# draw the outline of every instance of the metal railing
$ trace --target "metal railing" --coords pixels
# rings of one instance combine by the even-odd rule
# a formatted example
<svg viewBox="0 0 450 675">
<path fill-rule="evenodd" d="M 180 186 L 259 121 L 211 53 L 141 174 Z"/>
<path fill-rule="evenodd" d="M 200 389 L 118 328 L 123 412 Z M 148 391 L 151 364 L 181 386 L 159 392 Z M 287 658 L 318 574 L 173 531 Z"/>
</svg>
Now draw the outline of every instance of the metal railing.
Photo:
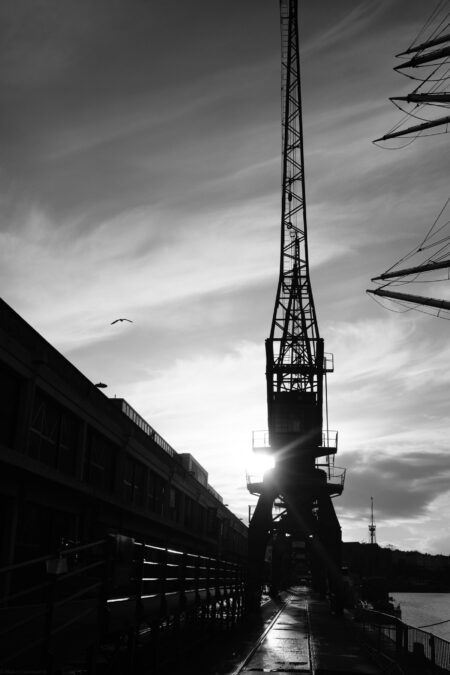
<svg viewBox="0 0 450 675">
<path fill-rule="evenodd" d="M 324 368 L 325 372 L 334 372 L 334 355 L 333 353 L 325 352 L 324 355 Z"/>
<path fill-rule="evenodd" d="M 254 474 L 250 474 L 246 473 L 246 483 L 248 487 L 252 485 L 252 484 L 256 484 L 257 485 L 263 482 L 264 478 L 264 474 L 261 472 L 262 473 Z"/>
<path fill-rule="evenodd" d="M 345 483 L 346 469 L 344 468 L 330 465 L 328 471 L 328 482 L 335 485 L 341 486 L 343 487 Z"/>
<path fill-rule="evenodd" d="M 254 430 L 252 433 L 252 448 L 254 452 L 270 452 L 271 450 L 269 434 L 269 430 Z"/>
<path fill-rule="evenodd" d="M 260 452 L 270 454 L 272 450 L 270 444 L 269 430 L 256 430 L 252 432 L 252 448 L 254 452 Z M 338 430 L 322 430 L 322 447 L 330 449 L 330 454 L 334 454 L 337 452 L 338 440 Z"/>
<path fill-rule="evenodd" d="M 71 632 L 71 628 L 85 626 L 87 631 L 94 625 L 100 632 L 105 618 L 108 569 L 107 540 L 101 540 L 96 542 L 63 550 L 56 556 L 47 556 L 3 568 L 0 572 L 0 580 L 3 592 L 0 604 L 0 641 L 3 645 L 0 657 L 0 666 L 40 667 L 45 672 L 52 672 L 54 656 L 51 646 L 55 638 Z"/>
<path fill-rule="evenodd" d="M 327 448 L 336 452 L 337 452 L 338 440 L 338 431 L 334 430 L 323 430 L 322 433 L 322 447 Z"/>
<path fill-rule="evenodd" d="M 409 660 L 417 666 L 422 662 L 424 666 L 431 667 L 431 672 L 450 672 L 450 642 L 418 628 L 413 627 L 403 622 L 398 618 L 382 613 L 369 610 L 365 610 L 359 619 L 365 636 L 371 646 L 381 653 L 407 662 Z"/>
<path fill-rule="evenodd" d="M 244 570 L 238 564 L 215 558 L 152 545 L 112 534 L 107 539 L 59 551 L 56 556 L 46 556 L 0 569 L 0 586 L 3 592 L 0 601 L 0 671 L 19 668 L 38 669 L 44 674 L 50 674 L 57 668 L 81 662 L 91 671 L 105 645 L 120 644 L 122 635 L 126 644 L 126 667 L 132 672 L 137 646 L 144 638 L 155 646 L 155 637 L 162 630 L 178 630 L 181 625 L 192 625 L 228 627 L 240 619 L 244 611 Z"/>
</svg>

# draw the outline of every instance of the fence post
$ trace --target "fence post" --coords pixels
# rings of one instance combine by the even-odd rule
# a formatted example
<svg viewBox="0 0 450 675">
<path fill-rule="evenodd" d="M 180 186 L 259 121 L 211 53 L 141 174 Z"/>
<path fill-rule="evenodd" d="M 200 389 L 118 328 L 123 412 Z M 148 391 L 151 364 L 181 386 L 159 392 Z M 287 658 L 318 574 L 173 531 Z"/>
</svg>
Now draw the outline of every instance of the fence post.
<svg viewBox="0 0 450 675">
<path fill-rule="evenodd" d="M 145 553 L 145 539 L 140 546 L 140 547 L 135 566 L 135 576 L 134 580 L 135 592 L 135 608 L 134 625 L 129 633 L 128 656 L 130 672 L 133 672 L 135 662 L 136 650 L 139 633 L 139 627 L 142 620 L 142 594 Z"/>
<path fill-rule="evenodd" d="M 242 618 L 246 609 L 245 601 L 246 595 L 246 570 L 239 563 L 239 572 L 238 576 L 239 582 L 239 595 L 240 593 L 239 602 L 239 618 Z"/>
<path fill-rule="evenodd" d="M 167 547 L 160 553 L 159 560 L 160 558 L 159 586 L 161 599 L 160 604 L 160 617 L 165 616 L 167 607 L 166 606 L 167 577 L 168 555 L 168 549 Z"/>
<path fill-rule="evenodd" d="M 195 560 L 195 575 L 194 579 L 195 589 L 195 602 L 197 608 L 200 602 L 200 595 L 199 591 L 200 585 L 200 575 L 201 557 L 198 553 Z"/>
<path fill-rule="evenodd" d="M 225 614 L 226 592 L 226 570 L 225 563 L 221 558 L 220 562 L 219 573 L 219 588 L 221 589 L 220 596 L 221 600 L 220 605 L 220 625 L 223 627 L 225 619 Z"/>
<path fill-rule="evenodd" d="M 212 603 L 210 587 L 211 581 L 211 559 L 208 555 L 206 566 L 206 586 L 207 590 L 205 608 L 205 612 L 202 613 L 203 619 L 209 620 L 211 613 L 211 601 Z"/>
<path fill-rule="evenodd" d="M 111 590 L 114 557 L 115 555 L 115 540 L 113 536 L 108 536 L 108 537 L 104 544 L 104 562 L 102 584 L 99 599 L 99 632 L 98 639 L 107 632 L 108 622 L 108 605 L 107 603 Z"/>
<path fill-rule="evenodd" d="M 436 666 L 435 659 L 436 654 L 435 651 L 435 636 L 431 633 L 429 639 L 430 649 L 431 661 L 432 669 L 432 673 L 435 673 L 435 664 Z"/>
<path fill-rule="evenodd" d="M 408 625 L 405 624 L 404 626 L 403 641 L 403 648 L 405 653 L 408 653 L 409 649 L 409 640 L 408 629 Z"/>
<path fill-rule="evenodd" d="M 104 560 L 103 568 L 102 581 L 98 599 L 99 603 L 98 610 L 98 627 L 95 641 L 87 648 L 87 669 L 88 675 L 94 675 L 96 670 L 97 655 L 102 637 L 107 633 L 108 627 L 108 601 L 111 591 L 114 556 L 115 558 L 116 545 L 114 537 L 109 535 L 103 544 L 104 550 L 103 556 Z"/>
<path fill-rule="evenodd" d="M 135 610 L 135 622 L 138 627 L 142 619 L 142 604 L 143 578 L 144 574 L 145 552 L 145 542 L 144 540 L 140 546 L 139 553 L 137 557 L 135 571 L 136 569 L 135 584 L 135 597 L 136 601 Z"/>
<path fill-rule="evenodd" d="M 402 634 L 401 625 L 399 621 L 398 620 L 395 624 L 395 644 L 396 650 L 398 653 L 401 649 L 402 645 Z"/>
<path fill-rule="evenodd" d="M 185 610 L 186 606 L 186 585 L 187 563 L 187 553 L 183 552 L 179 573 L 179 611 L 181 612 Z"/>
<path fill-rule="evenodd" d="M 50 577 L 48 584 L 46 598 L 46 609 L 44 625 L 44 631 L 41 658 L 41 666 L 44 668 L 47 675 L 51 675 L 53 671 L 53 659 L 50 653 L 51 641 L 51 637 L 53 621 L 55 599 L 55 595 L 57 576 L 53 573 Z"/>
</svg>

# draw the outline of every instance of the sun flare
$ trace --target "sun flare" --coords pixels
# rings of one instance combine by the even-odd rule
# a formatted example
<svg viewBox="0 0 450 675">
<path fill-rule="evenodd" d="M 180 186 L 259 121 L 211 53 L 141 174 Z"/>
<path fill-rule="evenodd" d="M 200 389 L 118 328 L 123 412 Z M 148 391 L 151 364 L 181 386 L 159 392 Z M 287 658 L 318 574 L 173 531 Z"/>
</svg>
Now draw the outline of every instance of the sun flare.
<svg viewBox="0 0 450 675">
<path fill-rule="evenodd" d="M 275 467 L 275 462 L 273 457 L 265 453 L 252 453 L 248 459 L 247 468 L 247 473 L 251 475 L 260 476 L 262 477 L 265 472 Z"/>
</svg>

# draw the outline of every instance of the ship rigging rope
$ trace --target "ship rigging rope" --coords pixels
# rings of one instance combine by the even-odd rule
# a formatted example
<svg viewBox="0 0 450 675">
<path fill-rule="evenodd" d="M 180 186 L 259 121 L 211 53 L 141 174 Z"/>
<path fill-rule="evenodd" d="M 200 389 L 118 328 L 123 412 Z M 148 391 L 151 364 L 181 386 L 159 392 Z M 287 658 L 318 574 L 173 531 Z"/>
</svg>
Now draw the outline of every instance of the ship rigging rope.
<svg viewBox="0 0 450 675">
<path fill-rule="evenodd" d="M 394 150 L 394 151 L 402 149 L 410 145 L 421 136 L 430 137 L 444 134 L 449 133 L 450 129 L 447 124 L 444 130 L 440 131 L 424 133 L 421 131 L 416 134 L 412 136 L 403 135 L 402 138 L 408 140 L 404 144 L 395 147 L 381 146 L 381 140 L 372 141 L 374 145 L 383 149 L 384 150 Z M 389 133 L 396 129 L 401 125 L 405 118 L 394 127 Z"/>
<path fill-rule="evenodd" d="M 409 49 L 413 48 L 413 45 L 418 42 L 421 36 L 432 23 L 439 14 L 444 8 L 447 0 L 440 0 L 440 1 L 433 11 L 409 46 Z M 435 29 L 431 33 L 428 37 L 428 39 L 432 39 L 438 32 L 440 27 L 449 15 L 446 14 Z M 441 31 L 445 30 L 446 26 L 444 26 Z"/>
<path fill-rule="evenodd" d="M 385 134 L 387 135 L 394 133 L 404 125 L 408 119 L 412 118 L 422 122 L 432 122 L 429 117 L 425 117 L 417 113 L 423 110 L 441 108 L 448 109 L 448 104 L 437 103 L 433 102 L 425 102 L 416 104 L 412 110 L 408 110 L 404 107 L 407 102 L 402 102 L 403 106 L 395 98 L 390 100 L 398 110 L 403 113 L 403 117 Z M 436 93 L 439 84 L 446 82 L 449 78 L 450 67 L 448 68 L 440 79 L 434 80 L 430 78 L 445 64 L 439 64 L 429 75 L 428 77 L 421 80 L 421 82 L 412 93 L 417 93 L 421 87 L 430 82 L 434 82 L 433 86 L 429 89 L 427 93 Z M 402 149 L 422 135 L 423 130 L 411 136 L 406 135 L 402 138 L 412 139 L 408 144 L 391 148 L 387 147 L 386 149 L 393 149 L 395 150 Z M 449 132 L 447 125 L 443 131 L 427 133 L 426 136 L 438 135 Z M 448 60 L 444 63 L 450 63 Z M 377 140 L 375 144 L 380 143 Z"/>
<path fill-rule="evenodd" d="M 420 77 L 416 75 L 410 73 L 402 72 L 401 74 L 405 77 L 412 80 L 417 81 L 423 84 L 426 82 L 431 82 L 440 83 L 449 78 L 441 77 L 435 79 L 431 79 L 431 76 L 424 77 Z M 423 68 L 429 67 L 429 63 L 422 66 L 418 66 L 418 69 Z M 442 64 L 439 64 L 440 66 L 444 65 L 449 61 L 445 60 Z M 419 83 L 418 87 L 422 86 Z"/>
<path fill-rule="evenodd" d="M 397 101 L 393 100 L 392 102 L 401 112 L 405 113 L 405 117 L 403 119 L 404 121 L 407 117 L 411 117 L 420 121 L 426 122 L 430 121 L 429 118 L 422 117 L 416 113 L 409 111 L 405 110 Z M 448 108 L 448 105 L 445 105 L 437 103 L 426 103 L 427 106 L 439 107 Z M 422 103 L 415 106 L 414 110 L 420 110 L 424 108 L 426 104 Z M 395 128 L 399 128 L 397 127 L 401 124 L 397 124 Z"/>
<path fill-rule="evenodd" d="M 431 236 L 434 229 L 440 218 L 450 202 L 450 196 L 446 201 L 444 205 L 438 215 L 419 247 L 422 248 L 423 246 L 430 237 Z M 437 230 L 437 232 L 441 231 L 445 225 L 447 225 L 450 221 L 447 221 L 447 222 Z"/>
<path fill-rule="evenodd" d="M 410 53 L 416 49 L 417 53 L 414 58 L 423 53 L 427 54 L 427 47 L 423 40 L 422 35 L 427 32 L 427 42 L 446 34 L 448 30 L 450 13 L 445 12 L 446 0 L 440 0 L 428 19 L 411 44 L 407 51 L 400 54 L 400 58 L 410 59 Z M 413 70 L 424 68 L 428 74 L 421 77 L 400 69 L 399 71 L 402 75 L 419 83 L 412 94 L 421 92 L 428 93 L 437 93 L 446 90 L 446 84 L 449 79 L 449 67 L 450 61 L 448 57 L 435 64 L 429 63 L 418 65 Z M 403 128 L 409 118 L 417 119 L 425 123 L 435 121 L 427 117 L 422 117 L 420 112 L 440 108 L 448 109 L 448 106 L 434 101 L 419 103 L 408 111 L 406 103 L 400 104 L 391 99 L 394 104 L 404 115 L 385 135 L 395 134 Z M 416 133 L 412 130 L 413 135 L 407 135 L 409 130 L 405 129 L 401 135 L 408 142 L 392 147 L 386 147 L 386 149 L 404 149 L 420 136 L 428 136 L 439 135 L 450 132 L 448 124 L 437 132 L 422 132 L 426 130 L 421 130 Z M 413 47 L 414 43 L 418 45 L 419 49 Z M 433 24 L 437 24 L 432 31 L 431 28 Z M 379 145 L 379 139 L 374 144 Z M 423 88 L 428 85 L 427 89 Z"/>
<path fill-rule="evenodd" d="M 419 245 L 414 248 L 385 271 L 385 273 L 391 272 L 396 267 L 411 257 L 425 248 L 427 249 L 444 242 L 450 239 L 450 235 L 436 242 L 425 247 L 426 242 L 430 239 L 440 219 L 450 202 L 450 196 L 449 196 L 423 239 Z M 450 220 L 448 220 L 435 231 L 434 234 L 439 232 L 445 227 L 450 224 Z M 427 262 L 433 260 L 431 255 L 427 260 Z M 436 253 L 441 253 L 443 249 L 442 248 Z"/>
<path fill-rule="evenodd" d="M 417 304 L 409 305 L 403 304 L 407 301 L 402 301 L 397 299 L 389 298 L 388 302 L 395 304 L 403 309 L 396 309 L 389 307 L 386 303 L 379 300 L 375 295 L 371 294 L 369 297 L 384 309 L 393 313 L 404 314 L 412 311 L 416 311 L 445 320 L 450 320 L 450 311 L 443 309 L 435 309 L 426 308 L 422 305 Z M 441 314 L 441 312 L 448 313 L 448 317 Z"/>
<path fill-rule="evenodd" d="M 431 94 L 442 93 L 438 85 L 442 85 L 450 79 L 450 65 L 445 71 L 440 78 L 432 79 L 432 77 L 443 65 L 450 64 L 448 58 L 443 64 L 439 64 L 426 78 L 420 79 L 420 83 L 411 93 L 412 95 L 421 93 L 420 90 L 426 83 L 432 83 L 432 85 L 424 94 Z M 398 97 L 392 97 L 390 100 L 399 110 L 405 114 L 403 121 L 409 116 L 422 121 L 429 121 L 428 118 L 420 117 L 417 113 L 415 114 L 410 110 L 406 110 L 398 101 Z M 424 101 L 415 105 L 413 110 L 417 111 L 427 107 L 448 109 L 449 103 L 434 102 L 432 101 Z M 401 125 L 401 121 L 393 128 L 396 129 Z M 402 101 L 403 105 L 409 101 Z M 417 80 L 418 78 L 411 78 Z"/>
</svg>

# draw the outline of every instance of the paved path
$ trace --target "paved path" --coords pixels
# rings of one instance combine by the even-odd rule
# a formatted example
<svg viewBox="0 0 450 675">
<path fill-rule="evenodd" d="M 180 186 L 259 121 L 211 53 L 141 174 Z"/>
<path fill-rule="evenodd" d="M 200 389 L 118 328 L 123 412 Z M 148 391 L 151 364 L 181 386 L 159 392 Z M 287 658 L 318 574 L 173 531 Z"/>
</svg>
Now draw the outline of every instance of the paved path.
<svg viewBox="0 0 450 675">
<path fill-rule="evenodd" d="M 287 595 L 285 606 L 275 615 L 274 619 L 255 647 L 253 653 L 247 660 L 241 672 L 246 674 L 266 672 L 291 673 L 311 673 L 311 661 L 309 637 L 309 627 L 307 603 L 304 593 L 296 593 Z"/>
<path fill-rule="evenodd" d="M 309 589 L 301 586 L 292 590 L 285 598 L 285 602 L 255 646 L 253 652 L 246 660 L 240 670 L 234 671 L 247 675 L 265 672 L 283 674 L 302 673 L 312 675 L 378 675 L 382 672 L 369 658 L 360 645 L 353 623 L 347 616 L 339 617 L 331 615 L 327 602 L 314 599 Z"/>
</svg>

